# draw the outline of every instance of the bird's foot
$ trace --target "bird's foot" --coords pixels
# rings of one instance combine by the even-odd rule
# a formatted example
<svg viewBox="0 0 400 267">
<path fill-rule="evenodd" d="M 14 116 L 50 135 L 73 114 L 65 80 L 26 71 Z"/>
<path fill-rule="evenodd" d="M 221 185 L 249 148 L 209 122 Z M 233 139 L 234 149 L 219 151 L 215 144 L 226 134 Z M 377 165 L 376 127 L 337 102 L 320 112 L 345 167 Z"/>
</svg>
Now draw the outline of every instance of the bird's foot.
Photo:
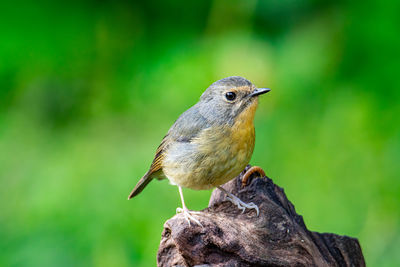
<svg viewBox="0 0 400 267">
<path fill-rule="evenodd" d="M 255 209 L 258 217 L 259 213 L 259 209 L 257 205 L 252 202 L 248 203 L 246 203 L 241 200 L 237 197 L 222 187 L 221 186 L 217 186 L 218 189 L 222 191 L 226 194 L 226 199 L 233 203 L 235 205 L 240 209 L 242 210 L 242 212 L 243 214 L 246 208 L 251 209 Z"/>
<path fill-rule="evenodd" d="M 183 213 L 183 214 L 189 225 L 190 227 L 190 220 L 192 220 L 196 223 L 202 227 L 204 226 L 200 223 L 200 221 L 195 218 L 194 218 L 192 214 L 200 214 L 200 212 L 196 211 L 189 211 L 186 207 L 180 208 L 179 206 L 176 210 L 177 213 Z"/>
<path fill-rule="evenodd" d="M 257 205 L 252 202 L 248 203 L 246 203 L 241 200 L 237 197 L 231 194 L 232 195 L 227 196 L 226 199 L 233 203 L 235 205 L 241 210 L 243 214 L 246 208 L 251 209 L 255 209 L 258 217 L 259 213 L 259 209 Z"/>
</svg>

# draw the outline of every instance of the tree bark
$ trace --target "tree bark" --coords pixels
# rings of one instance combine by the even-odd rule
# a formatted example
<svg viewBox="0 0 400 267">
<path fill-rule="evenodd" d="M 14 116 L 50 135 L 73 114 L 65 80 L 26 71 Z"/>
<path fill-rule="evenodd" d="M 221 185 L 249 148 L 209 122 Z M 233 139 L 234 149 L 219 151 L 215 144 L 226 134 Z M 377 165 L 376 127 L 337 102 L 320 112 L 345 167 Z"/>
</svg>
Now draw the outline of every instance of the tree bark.
<svg viewBox="0 0 400 267">
<path fill-rule="evenodd" d="M 202 223 L 202 227 L 193 222 L 189 225 L 182 214 L 177 214 L 165 223 L 157 258 L 158 266 L 366 266 L 358 239 L 329 233 L 318 233 L 309 231 L 306 227 L 302 217 L 296 213 L 293 205 L 287 198 L 283 189 L 277 186 L 267 177 L 256 178 L 256 173 L 247 181 L 248 185 L 243 188 L 242 183 L 243 176 L 250 166 L 247 166 L 245 170 L 236 178 L 223 185 L 223 188 L 237 196 L 244 202 L 254 202 L 260 208 L 260 213 L 257 217 L 255 209 L 247 210 L 243 213 L 230 202 L 225 200 L 225 194 L 216 188 L 213 192 L 208 207 L 194 216 Z"/>
</svg>

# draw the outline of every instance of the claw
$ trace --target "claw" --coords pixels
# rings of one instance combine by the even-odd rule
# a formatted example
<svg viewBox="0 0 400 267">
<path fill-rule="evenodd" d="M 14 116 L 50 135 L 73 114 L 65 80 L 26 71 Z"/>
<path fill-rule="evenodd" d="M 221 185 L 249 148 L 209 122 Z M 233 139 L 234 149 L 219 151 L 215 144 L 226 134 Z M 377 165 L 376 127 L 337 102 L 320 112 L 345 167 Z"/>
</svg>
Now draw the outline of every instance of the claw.
<svg viewBox="0 0 400 267">
<path fill-rule="evenodd" d="M 192 220 L 196 223 L 202 227 L 204 226 L 200 223 L 200 221 L 193 217 L 192 214 L 198 213 L 200 212 L 191 212 L 187 209 L 178 207 L 176 210 L 177 213 L 182 213 L 187 221 L 190 227 L 190 224 L 191 226 L 190 220 Z"/>
<path fill-rule="evenodd" d="M 198 220 L 192 216 L 192 214 L 200 214 L 201 212 L 196 211 L 192 211 L 190 212 L 187 208 L 184 201 L 182 189 L 179 185 L 178 187 L 181 198 L 182 204 L 183 207 L 181 208 L 178 207 L 176 210 L 177 213 L 182 213 L 187 221 L 190 227 L 190 220 L 192 220 L 202 227 L 204 226 Z"/>
<path fill-rule="evenodd" d="M 226 199 L 233 203 L 235 205 L 241 210 L 242 210 L 242 214 L 244 213 L 246 208 L 251 209 L 255 209 L 258 217 L 259 215 L 259 210 L 258 206 L 253 203 L 254 202 L 246 203 L 244 202 L 237 197 L 232 194 L 221 187 L 217 187 L 222 191 L 225 192 L 227 195 Z"/>
</svg>

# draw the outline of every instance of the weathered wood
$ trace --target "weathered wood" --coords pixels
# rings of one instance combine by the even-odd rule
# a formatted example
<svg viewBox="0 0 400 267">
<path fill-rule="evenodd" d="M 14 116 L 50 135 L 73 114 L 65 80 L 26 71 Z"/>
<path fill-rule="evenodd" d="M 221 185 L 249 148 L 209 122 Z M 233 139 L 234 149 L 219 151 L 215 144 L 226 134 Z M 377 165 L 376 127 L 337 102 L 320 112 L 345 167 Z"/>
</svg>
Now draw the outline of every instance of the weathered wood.
<svg viewBox="0 0 400 267">
<path fill-rule="evenodd" d="M 218 189 L 213 191 L 208 208 L 204 209 L 199 215 L 195 215 L 200 221 L 204 227 L 192 223 L 190 227 L 182 214 L 177 214 L 165 223 L 157 258 L 158 266 L 366 266 L 358 240 L 350 237 L 327 233 L 318 233 L 309 231 L 306 227 L 302 217 L 296 213 L 293 205 L 287 198 L 282 188 L 278 187 L 268 177 L 258 178 L 250 177 L 246 187 L 242 188 L 241 181 L 244 171 L 239 176 L 222 186 L 245 202 L 254 202 L 260 209 L 260 214 L 257 218 L 255 210 L 247 210 L 242 214 L 236 206 L 225 200 L 225 195 Z"/>
</svg>

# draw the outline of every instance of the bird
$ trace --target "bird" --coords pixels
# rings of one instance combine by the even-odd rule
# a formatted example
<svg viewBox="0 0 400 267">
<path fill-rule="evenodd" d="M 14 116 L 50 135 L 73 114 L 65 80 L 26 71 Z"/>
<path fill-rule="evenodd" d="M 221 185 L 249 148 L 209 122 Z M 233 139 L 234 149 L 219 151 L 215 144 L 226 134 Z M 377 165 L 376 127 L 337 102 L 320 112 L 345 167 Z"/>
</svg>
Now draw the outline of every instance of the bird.
<svg viewBox="0 0 400 267">
<path fill-rule="evenodd" d="M 180 115 L 162 140 L 156 151 L 155 156 L 149 169 L 139 181 L 129 195 L 128 199 L 135 197 L 154 179 L 160 180 L 168 179 L 171 184 L 178 187 L 183 208 L 177 208 L 176 213 L 182 213 L 189 224 L 191 220 L 202 226 L 199 220 L 194 217 L 198 212 L 189 210 L 185 204 L 182 188 L 187 188 L 197 190 L 206 190 L 217 188 L 227 194 L 226 198 L 243 211 L 247 208 L 256 210 L 257 217 L 259 213 L 258 206 L 251 202 L 247 204 L 221 186 L 235 177 L 246 167 L 252 156 L 255 144 L 255 130 L 253 121 L 258 104 L 258 97 L 270 91 L 270 88 L 258 88 L 247 79 L 239 76 L 231 76 L 212 83 L 203 93 L 197 103 Z"/>
</svg>

